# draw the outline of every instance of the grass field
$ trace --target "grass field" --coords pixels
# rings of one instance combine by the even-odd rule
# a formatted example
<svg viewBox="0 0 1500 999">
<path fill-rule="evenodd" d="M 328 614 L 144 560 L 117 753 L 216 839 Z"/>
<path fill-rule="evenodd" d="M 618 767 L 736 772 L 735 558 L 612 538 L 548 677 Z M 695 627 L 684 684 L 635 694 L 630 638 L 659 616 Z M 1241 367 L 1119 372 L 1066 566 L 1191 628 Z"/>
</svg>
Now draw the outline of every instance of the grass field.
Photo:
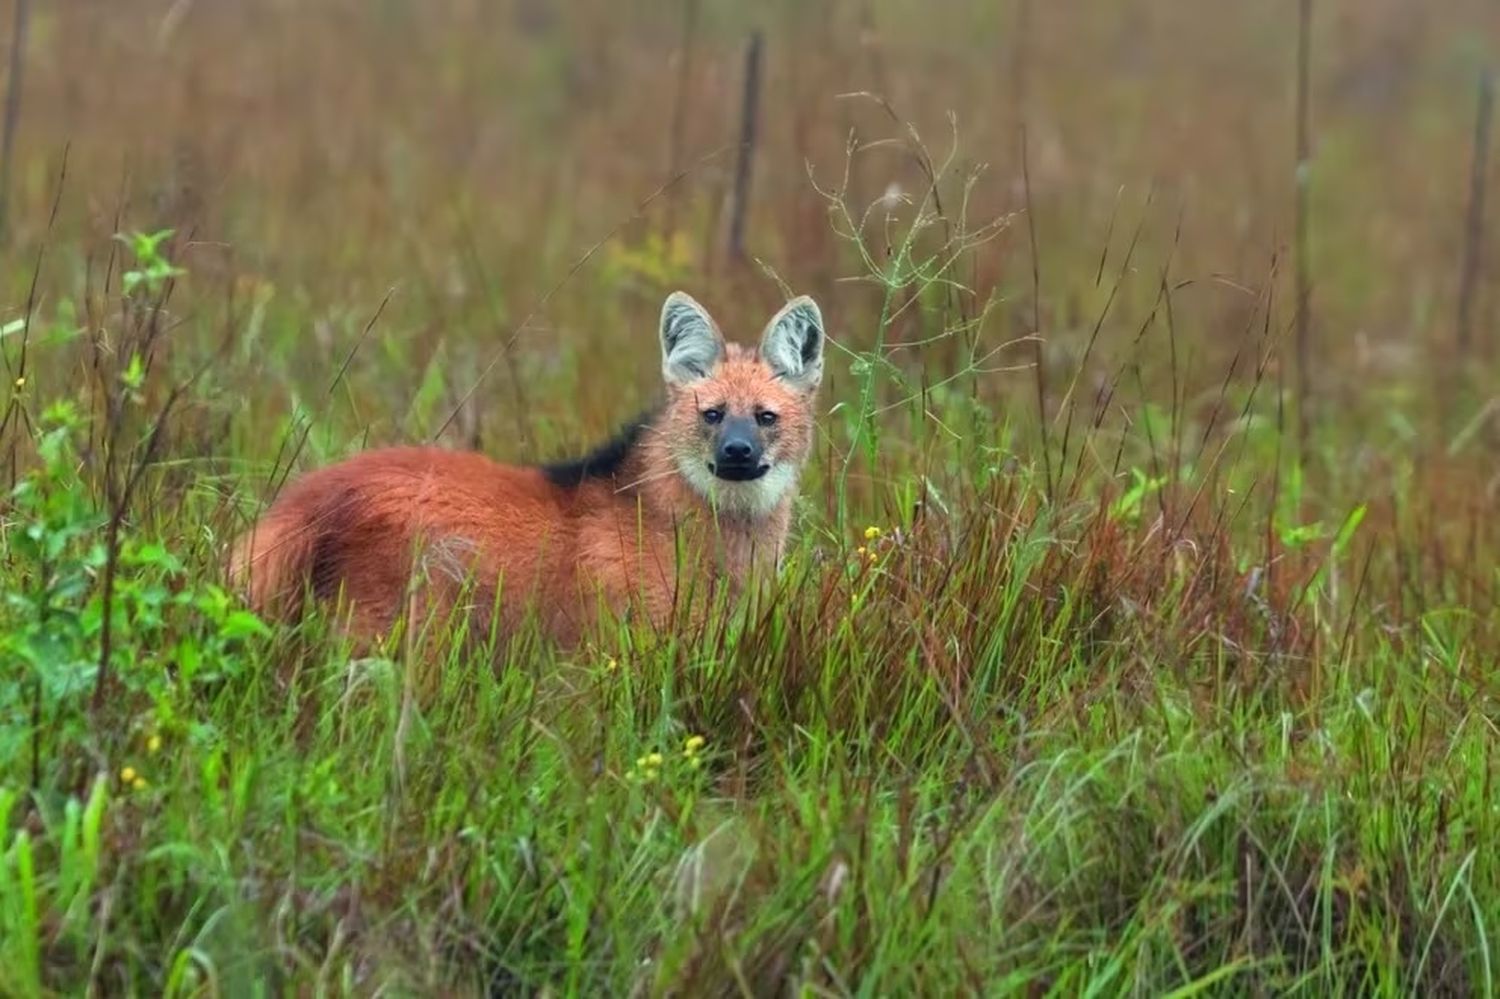
<svg viewBox="0 0 1500 999">
<path fill-rule="evenodd" d="M 0 271 L 0 594 L 0 994 L 1494 995 L 1500 975 L 1500 365 L 1494 205 L 1473 202 L 1477 77 L 1495 59 L 1500 17 L 1483 1 L 1316 0 L 1300 40 L 1297 2 L 721 2 L 151 2 L 34 5 L 29 20 Z M 683 635 L 619 627 L 604 644 L 566 652 L 522 634 L 496 669 L 418 628 L 378 656 L 353 656 L 322 619 L 272 629 L 226 590 L 224 550 L 288 476 L 376 444 L 434 440 L 521 462 L 577 453 L 636 412 L 659 388 L 656 311 L 677 286 L 706 302 L 734 339 L 750 340 L 790 290 L 818 298 L 832 339 L 816 448 L 777 589 Z M 746 41 L 759 28 L 765 45 L 743 258 L 730 252 Z M 1297 165 L 1298 42 L 1308 58 L 1307 162 Z"/>
</svg>

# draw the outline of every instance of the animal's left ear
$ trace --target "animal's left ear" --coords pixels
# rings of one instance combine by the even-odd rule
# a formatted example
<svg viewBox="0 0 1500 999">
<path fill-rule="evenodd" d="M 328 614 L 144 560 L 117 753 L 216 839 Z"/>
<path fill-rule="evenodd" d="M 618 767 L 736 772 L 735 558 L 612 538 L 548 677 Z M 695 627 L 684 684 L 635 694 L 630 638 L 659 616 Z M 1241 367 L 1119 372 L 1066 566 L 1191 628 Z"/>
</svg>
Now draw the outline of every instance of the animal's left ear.
<svg viewBox="0 0 1500 999">
<path fill-rule="evenodd" d="M 795 388 L 811 394 L 821 382 L 823 363 L 824 324 L 818 307 L 810 297 L 799 296 L 786 304 L 772 319 L 764 331 L 759 349 L 760 358 L 772 369 L 776 376 Z"/>
</svg>

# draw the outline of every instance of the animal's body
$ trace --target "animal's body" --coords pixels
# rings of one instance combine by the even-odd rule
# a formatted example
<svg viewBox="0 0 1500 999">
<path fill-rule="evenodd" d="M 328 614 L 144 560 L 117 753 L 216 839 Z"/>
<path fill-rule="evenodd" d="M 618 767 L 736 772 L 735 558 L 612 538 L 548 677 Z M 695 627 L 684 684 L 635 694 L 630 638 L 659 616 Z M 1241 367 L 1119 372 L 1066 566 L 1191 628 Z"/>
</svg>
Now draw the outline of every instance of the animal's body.
<svg viewBox="0 0 1500 999">
<path fill-rule="evenodd" d="M 308 474 L 292 484 L 236 547 L 230 570 L 260 612 L 283 619 L 302 611 L 306 597 L 347 602 L 350 630 L 361 639 L 385 634 L 403 616 L 411 623 L 463 614 L 471 635 L 513 631 L 532 613 L 551 637 L 568 645 L 579 640 L 605 609 L 616 614 L 642 614 L 662 628 L 727 585 L 733 592 L 778 562 L 787 536 L 798 475 L 813 447 L 813 400 L 822 372 L 823 322 L 811 299 L 794 299 L 771 320 L 756 351 L 725 343 L 711 317 L 688 296 L 675 292 L 664 304 L 660 329 L 666 397 L 664 405 L 627 426 L 618 438 L 579 461 L 540 467 L 505 466 L 477 453 L 418 447 L 374 450 Z"/>
</svg>

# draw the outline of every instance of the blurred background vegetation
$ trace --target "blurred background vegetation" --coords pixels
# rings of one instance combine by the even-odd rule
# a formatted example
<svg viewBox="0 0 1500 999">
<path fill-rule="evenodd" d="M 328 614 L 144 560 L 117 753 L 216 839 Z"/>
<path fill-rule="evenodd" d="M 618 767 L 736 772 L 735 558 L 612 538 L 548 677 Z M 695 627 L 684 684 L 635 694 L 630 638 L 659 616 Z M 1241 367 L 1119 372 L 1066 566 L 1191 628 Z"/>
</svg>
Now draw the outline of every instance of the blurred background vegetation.
<svg viewBox="0 0 1500 999">
<path fill-rule="evenodd" d="M 764 78 L 748 212 L 747 253 L 826 303 L 836 336 L 856 346 L 870 337 L 881 289 L 839 280 L 861 274 L 815 186 L 843 187 L 849 141 L 848 201 L 862 209 L 889 191 L 920 197 L 926 184 L 905 142 L 908 121 L 939 163 L 952 151 L 950 209 L 970 169 L 983 166 L 966 199 L 969 218 L 985 221 L 1024 210 L 1023 125 L 1040 262 L 1040 326 L 1055 379 L 1072 375 L 1129 240 L 1139 241 L 1088 373 L 1103 378 L 1150 308 L 1169 247 L 1184 368 L 1208 392 L 1247 333 L 1247 317 L 1279 274 L 1274 325 L 1291 326 L 1297 4 L 1210 5 L 1183 0 L 966 4 L 661 2 L 179 3 L 41 4 L 31 14 L 11 205 L 5 308 L 17 316 L 68 158 L 38 302 L 43 313 L 101 283 L 110 239 L 117 230 L 176 229 L 176 257 L 192 276 L 175 309 L 191 329 L 209 327 L 230 307 L 258 320 L 214 376 L 246 430 L 288 410 L 292 394 L 320 392 L 388 290 L 395 289 L 367 350 L 349 369 L 351 420 L 377 441 L 426 438 L 524 319 L 509 382 L 503 365 L 481 384 L 468 427 L 497 456 L 538 458 L 536 439 L 520 422 L 591 436 L 618 421 L 653 383 L 652 319 L 663 288 L 688 285 L 748 339 L 781 295 L 755 265 L 737 265 L 725 255 L 748 34 L 764 31 Z M 1493 54 L 1497 14 L 1480 1 L 1320 0 L 1311 23 L 1310 269 L 1313 286 L 1314 380 L 1323 415 L 1359 411 L 1366 443 L 1393 444 L 1432 430 L 1453 350 L 1478 76 Z M 975 303 L 995 305 L 983 335 L 996 344 L 1033 332 L 1028 226 L 1014 223 L 998 238 L 972 250 L 958 275 Z M 1476 292 L 1474 359 L 1493 357 L 1493 267 L 1485 264 Z M 1030 374 L 1019 372 L 978 386 L 994 404 L 1034 412 Z M 925 310 L 898 323 L 897 340 L 945 320 Z M 197 352 L 205 336 L 175 333 L 173 352 Z M 887 99 L 899 122 L 872 100 L 843 96 L 864 91 Z M 607 245 L 563 280 L 598 239 Z M 636 211 L 679 171 L 681 180 Z M 516 384 L 546 386 L 516 399 Z"/>
</svg>

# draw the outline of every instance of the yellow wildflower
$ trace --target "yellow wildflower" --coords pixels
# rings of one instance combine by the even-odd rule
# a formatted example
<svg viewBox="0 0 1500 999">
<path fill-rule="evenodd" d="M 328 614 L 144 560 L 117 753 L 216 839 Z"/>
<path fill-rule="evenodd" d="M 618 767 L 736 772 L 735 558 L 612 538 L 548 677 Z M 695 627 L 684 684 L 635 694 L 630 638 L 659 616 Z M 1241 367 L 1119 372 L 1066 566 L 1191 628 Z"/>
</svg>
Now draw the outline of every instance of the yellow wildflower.
<svg viewBox="0 0 1500 999">
<path fill-rule="evenodd" d="M 147 788 L 148 783 L 144 777 L 137 776 L 131 783 L 132 788 L 136 791 L 143 791 Z"/>
<path fill-rule="evenodd" d="M 699 735 L 692 735 L 685 740 L 684 749 L 685 754 L 690 755 L 694 755 L 702 749 L 706 744 L 706 737 Z"/>
<path fill-rule="evenodd" d="M 605 668 L 606 672 L 614 672 L 619 668 L 619 663 L 617 659 L 613 657 L 607 657 L 605 664 Z"/>
<path fill-rule="evenodd" d="M 864 538 L 868 541 L 872 541 L 881 537 L 883 532 L 879 526 L 867 526 L 864 532 Z"/>
<path fill-rule="evenodd" d="M 138 775 L 136 770 L 130 766 L 124 766 L 120 772 L 120 778 L 123 783 L 129 785 L 133 784 Z"/>
<path fill-rule="evenodd" d="M 152 734 L 147 741 L 147 746 L 148 752 L 154 754 L 160 751 L 162 744 L 162 737 L 158 734 Z"/>
<path fill-rule="evenodd" d="M 664 761 L 663 755 L 657 751 L 641 756 L 635 761 L 635 765 L 627 776 L 632 779 L 647 783 L 654 781 L 659 775 L 659 769 Z"/>
<path fill-rule="evenodd" d="M 25 376 L 17 377 L 14 384 L 16 389 L 24 389 L 27 380 Z"/>
<path fill-rule="evenodd" d="M 863 558 L 868 554 L 868 550 L 865 546 L 861 546 L 857 548 L 856 553 L 859 557 Z"/>
</svg>

